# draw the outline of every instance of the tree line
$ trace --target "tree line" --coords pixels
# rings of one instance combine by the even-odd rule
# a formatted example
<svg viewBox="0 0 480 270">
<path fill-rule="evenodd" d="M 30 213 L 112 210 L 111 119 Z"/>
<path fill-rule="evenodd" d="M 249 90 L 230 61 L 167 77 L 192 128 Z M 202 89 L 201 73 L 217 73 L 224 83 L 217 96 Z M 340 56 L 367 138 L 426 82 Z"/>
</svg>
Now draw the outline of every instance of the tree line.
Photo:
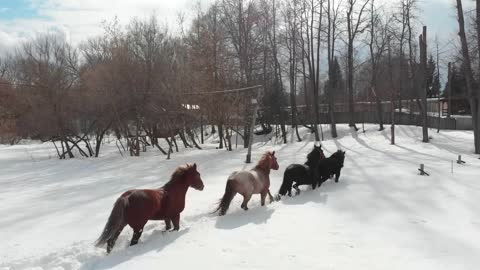
<svg viewBox="0 0 480 270">
<path fill-rule="evenodd" d="M 205 133 L 219 133 L 219 148 L 232 149 L 232 135 L 237 134 L 247 147 L 250 136 L 248 126 L 253 113 L 251 99 L 256 97 L 256 85 L 262 85 L 260 104 L 261 112 L 258 119 L 265 133 L 272 130 L 272 125 L 278 125 L 282 142 L 287 143 L 287 125 L 291 126 L 297 140 L 301 140 L 297 127 L 305 126 L 315 134 L 316 140 L 323 140 L 320 104 L 326 104 L 331 137 L 337 137 L 335 113 L 337 104 L 346 103 L 349 116 L 349 125 L 356 130 L 355 115 L 357 101 L 370 101 L 376 104 L 380 130 L 384 130 L 384 101 L 390 101 L 392 143 L 394 143 L 395 112 L 419 110 L 423 119 L 424 141 L 428 141 L 426 98 L 441 96 L 438 44 L 432 47 L 426 28 L 422 28 L 418 0 L 381 1 L 377 0 L 217 0 L 207 7 L 196 6 L 191 23 L 179 16 L 180 34 L 172 34 L 167 27 L 161 27 L 154 15 L 144 20 L 136 18 L 123 27 L 116 20 L 103 24 L 103 34 L 84 41 L 78 46 L 70 45 L 61 35 L 43 34 L 19 46 L 16 51 L 0 60 L 0 130 L 11 135 L 12 142 L 20 138 L 32 138 L 54 142 L 60 158 L 73 157 L 77 153 L 87 157 L 99 155 L 103 139 L 108 134 L 116 135 L 118 149 L 136 157 L 150 145 L 168 156 L 178 150 L 178 145 L 201 148 Z M 454 55 L 451 65 L 455 76 L 450 76 L 446 88 L 456 85 L 467 93 L 474 123 L 475 152 L 480 154 L 478 82 L 479 58 L 478 50 L 480 25 L 476 20 L 480 13 L 464 15 L 461 0 L 457 0 L 460 33 L 458 41 L 462 48 Z M 226 89 L 244 89 L 240 91 L 223 91 Z M 299 104 L 306 108 L 300 113 Z M 203 130 L 208 123 L 210 130 Z"/>
</svg>

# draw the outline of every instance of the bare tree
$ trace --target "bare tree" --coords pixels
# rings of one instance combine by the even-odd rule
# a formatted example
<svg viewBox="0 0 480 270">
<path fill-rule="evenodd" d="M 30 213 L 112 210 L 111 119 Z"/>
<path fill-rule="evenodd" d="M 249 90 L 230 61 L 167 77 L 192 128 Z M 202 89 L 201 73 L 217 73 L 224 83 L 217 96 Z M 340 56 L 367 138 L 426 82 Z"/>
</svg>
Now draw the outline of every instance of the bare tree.
<svg viewBox="0 0 480 270">
<path fill-rule="evenodd" d="M 371 0 L 369 36 L 367 43 L 369 47 L 370 54 L 371 72 L 370 87 L 372 94 L 375 99 L 378 114 L 379 124 L 379 131 L 384 130 L 383 121 L 383 113 L 382 98 L 379 91 L 377 89 L 377 85 L 378 63 L 382 58 L 387 47 L 387 41 L 389 33 L 388 25 L 390 24 L 390 20 L 383 20 L 380 15 L 375 5 L 375 1 Z"/>
<path fill-rule="evenodd" d="M 285 6 L 284 17 L 286 28 L 286 32 L 285 36 L 286 40 L 286 45 L 288 52 L 289 77 L 290 93 L 291 119 L 291 127 L 295 129 L 297 141 L 302 141 L 298 132 L 298 111 L 296 103 L 297 91 L 297 77 L 298 61 L 297 44 L 299 32 L 299 25 L 297 20 L 298 14 L 299 5 L 298 4 L 299 0 L 295 0 L 292 2 L 287 1 Z"/>
<path fill-rule="evenodd" d="M 353 86 L 354 74 L 354 43 L 357 35 L 363 33 L 368 26 L 367 21 L 363 16 L 367 6 L 370 0 L 365 0 L 361 1 L 355 0 L 347 0 L 347 18 L 346 16 L 347 24 L 347 84 L 349 99 L 349 126 L 354 128 L 356 132 L 358 129 L 355 124 L 354 92 Z"/>
<path fill-rule="evenodd" d="M 480 146 L 479 121 L 480 117 L 479 90 L 473 90 L 473 84 L 474 80 L 469 50 L 467 40 L 465 29 L 465 21 L 463 11 L 462 0 L 457 0 L 457 10 L 459 29 L 459 35 L 461 44 L 463 61 L 463 70 L 465 75 L 466 85 L 469 97 L 470 107 L 472 115 L 472 120 L 474 133 L 474 137 L 475 153 L 480 155 Z M 477 32 L 480 33 L 479 25 L 478 22 L 480 13 L 479 8 L 479 3 L 477 0 Z"/>
<path fill-rule="evenodd" d="M 342 0 L 338 1 L 335 7 L 335 0 L 327 0 L 326 19 L 327 17 L 327 32 L 328 74 L 328 84 L 326 88 L 327 93 L 329 114 L 330 120 L 331 134 L 332 138 L 336 138 L 338 136 L 337 133 L 335 115 L 335 95 L 334 91 L 338 89 L 338 78 L 335 77 L 334 62 L 335 57 L 336 41 L 340 35 L 340 31 L 338 31 L 338 26 L 340 23 L 340 11 L 342 3 Z"/>
<path fill-rule="evenodd" d="M 308 79 L 310 83 L 310 86 L 313 91 L 314 126 L 313 126 L 316 141 L 320 141 L 318 126 L 320 124 L 319 105 L 319 94 L 320 84 L 319 80 L 320 68 L 320 46 L 323 14 L 324 10 L 323 9 L 324 0 L 317 1 L 311 0 L 308 2 L 304 0 L 302 4 L 303 6 L 302 14 L 303 14 L 302 18 L 303 22 L 305 37 L 302 36 L 302 50 L 308 66 Z M 323 139 L 323 132 L 322 134 L 322 141 Z"/>
</svg>

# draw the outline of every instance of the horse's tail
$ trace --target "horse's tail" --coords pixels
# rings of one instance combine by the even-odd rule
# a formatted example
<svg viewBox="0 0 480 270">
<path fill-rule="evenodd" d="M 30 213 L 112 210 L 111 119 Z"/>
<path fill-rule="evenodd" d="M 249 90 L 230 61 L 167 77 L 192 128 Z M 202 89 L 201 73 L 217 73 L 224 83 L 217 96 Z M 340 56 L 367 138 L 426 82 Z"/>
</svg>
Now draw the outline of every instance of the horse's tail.
<svg viewBox="0 0 480 270">
<path fill-rule="evenodd" d="M 213 212 L 215 213 L 219 212 L 219 216 L 225 215 L 233 198 L 236 194 L 237 193 L 234 189 L 234 185 L 235 183 L 233 179 L 228 179 L 227 182 L 224 195 L 223 196 L 219 201 L 217 209 Z"/>
<path fill-rule="evenodd" d="M 283 182 L 279 190 L 279 195 L 284 196 L 288 193 L 287 192 L 291 190 L 293 182 L 292 178 L 288 169 L 284 172 Z"/>
<path fill-rule="evenodd" d="M 114 237 L 118 230 L 122 229 L 126 222 L 125 219 L 125 210 L 128 205 L 128 198 L 121 196 L 123 197 L 118 198 L 114 205 L 110 215 L 101 235 L 96 241 L 95 244 L 96 247 L 99 247 L 107 243 L 107 241 Z"/>
</svg>

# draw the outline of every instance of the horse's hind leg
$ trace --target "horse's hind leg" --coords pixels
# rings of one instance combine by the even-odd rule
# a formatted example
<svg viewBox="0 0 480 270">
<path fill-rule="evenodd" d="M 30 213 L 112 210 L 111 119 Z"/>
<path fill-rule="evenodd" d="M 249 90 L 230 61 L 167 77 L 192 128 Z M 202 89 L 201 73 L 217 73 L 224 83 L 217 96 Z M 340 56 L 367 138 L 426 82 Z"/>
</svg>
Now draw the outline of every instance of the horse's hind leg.
<svg viewBox="0 0 480 270">
<path fill-rule="evenodd" d="M 296 194 L 294 195 L 299 195 L 301 192 L 297 184 L 294 184 L 293 187 L 296 191 Z"/>
<path fill-rule="evenodd" d="M 110 238 L 107 242 L 107 253 L 110 253 L 114 246 L 117 239 L 125 226 L 126 225 L 124 225 L 119 228 L 114 236 L 115 237 Z"/>
<path fill-rule="evenodd" d="M 247 205 L 249 201 L 251 198 L 252 194 L 247 194 L 243 195 L 244 199 L 241 205 L 241 208 L 245 210 L 249 210 L 248 209 Z"/>
<path fill-rule="evenodd" d="M 142 228 L 138 230 L 135 230 L 134 228 L 134 233 L 131 240 L 130 246 L 136 245 L 143 232 L 143 228 Z"/>
<path fill-rule="evenodd" d="M 172 225 L 171 219 L 165 219 L 165 230 L 168 231 L 171 229 Z"/>
</svg>

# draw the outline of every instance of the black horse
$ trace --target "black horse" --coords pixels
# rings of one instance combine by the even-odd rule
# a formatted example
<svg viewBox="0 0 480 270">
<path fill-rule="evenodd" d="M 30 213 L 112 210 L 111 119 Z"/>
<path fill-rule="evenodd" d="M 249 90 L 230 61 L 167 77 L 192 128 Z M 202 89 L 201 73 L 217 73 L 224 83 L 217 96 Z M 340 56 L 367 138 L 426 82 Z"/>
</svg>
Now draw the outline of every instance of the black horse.
<svg viewBox="0 0 480 270">
<path fill-rule="evenodd" d="M 335 176 L 335 182 L 338 182 L 340 175 L 342 167 L 343 168 L 345 156 L 345 151 L 338 150 L 338 151 L 334 153 L 328 158 L 319 161 L 318 166 L 318 186 L 332 177 Z"/>
<path fill-rule="evenodd" d="M 318 178 L 318 170 L 317 168 L 320 160 L 325 159 L 324 153 L 320 146 L 314 146 L 314 148 L 307 156 L 307 161 L 304 165 L 298 164 L 292 164 L 287 167 L 284 173 L 283 181 L 279 191 L 278 200 L 281 196 L 285 196 L 288 192 L 288 196 L 291 196 L 292 185 L 295 189 L 297 194 L 299 194 L 301 190 L 297 186 L 304 185 L 311 185 L 314 190 L 317 186 Z"/>
</svg>

